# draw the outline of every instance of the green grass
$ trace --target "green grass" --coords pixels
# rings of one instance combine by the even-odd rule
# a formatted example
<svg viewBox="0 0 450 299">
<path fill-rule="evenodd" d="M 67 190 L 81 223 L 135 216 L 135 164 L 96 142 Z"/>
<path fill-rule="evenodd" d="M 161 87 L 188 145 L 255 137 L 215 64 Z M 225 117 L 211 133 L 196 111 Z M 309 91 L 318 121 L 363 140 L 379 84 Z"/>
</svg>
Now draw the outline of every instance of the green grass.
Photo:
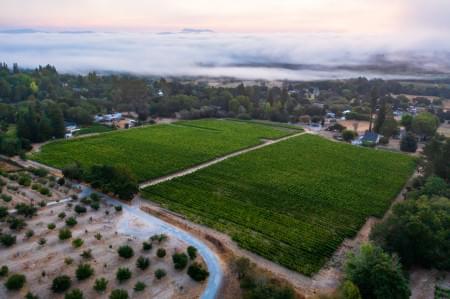
<svg viewBox="0 0 450 299">
<path fill-rule="evenodd" d="M 415 168 L 415 161 L 407 155 L 358 147 L 326 140 L 316 136 L 303 135 L 227 160 L 189 175 L 147 188 L 143 191 L 143 196 L 161 204 L 174 211 L 184 214 L 192 220 L 209 226 L 228 234 L 242 247 L 289 268 L 307 275 L 311 275 L 320 269 L 346 237 L 353 237 L 369 216 L 382 216 Z"/>
<path fill-rule="evenodd" d="M 76 136 L 88 134 L 97 133 L 102 133 L 107 132 L 115 130 L 114 129 L 108 126 L 98 124 L 94 124 L 88 127 L 82 128 L 78 131 L 74 132 Z"/>
<path fill-rule="evenodd" d="M 168 125 L 159 125 L 113 132 L 90 137 L 55 142 L 43 146 L 40 152 L 34 154 L 29 158 L 55 167 L 60 168 L 74 161 L 80 162 L 84 168 L 96 164 L 104 164 L 116 166 L 121 165 L 129 167 L 134 174 L 142 181 L 166 175 L 212 159 L 234 151 L 261 143 L 261 138 L 277 138 L 291 134 L 292 130 L 263 125 L 226 120 L 198 120 L 194 121 L 183 121 Z"/>
</svg>

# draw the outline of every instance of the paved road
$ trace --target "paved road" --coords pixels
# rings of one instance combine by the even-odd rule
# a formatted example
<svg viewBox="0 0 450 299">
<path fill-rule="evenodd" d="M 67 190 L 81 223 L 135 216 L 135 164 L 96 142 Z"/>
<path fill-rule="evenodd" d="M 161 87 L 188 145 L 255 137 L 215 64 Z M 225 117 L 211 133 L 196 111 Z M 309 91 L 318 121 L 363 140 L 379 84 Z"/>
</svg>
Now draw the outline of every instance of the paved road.
<svg viewBox="0 0 450 299">
<path fill-rule="evenodd" d="M 212 160 L 198 165 L 175 173 L 155 179 L 144 182 L 139 185 L 140 190 L 141 189 L 168 181 L 178 177 L 184 176 L 190 174 L 218 163 L 230 158 L 238 156 L 248 152 L 252 151 L 292 138 L 308 133 L 307 131 L 283 137 L 278 139 L 272 140 L 267 140 L 263 143 L 259 145 L 241 150 L 232 153 Z"/>
</svg>

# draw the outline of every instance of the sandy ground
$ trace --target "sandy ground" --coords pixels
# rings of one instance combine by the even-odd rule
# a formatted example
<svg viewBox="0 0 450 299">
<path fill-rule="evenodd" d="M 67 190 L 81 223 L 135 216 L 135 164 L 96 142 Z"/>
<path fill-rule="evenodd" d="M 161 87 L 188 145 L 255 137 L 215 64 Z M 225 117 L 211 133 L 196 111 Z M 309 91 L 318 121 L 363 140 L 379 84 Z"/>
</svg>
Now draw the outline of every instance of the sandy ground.
<svg viewBox="0 0 450 299">
<path fill-rule="evenodd" d="M 450 138 L 450 124 L 448 121 L 447 123 L 441 124 L 442 125 L 438 128 L 437 132 L 449 138 Z"/>
<path fill-rule="evenodd" d="M 5 206 L 9 209 L 12 209 L 18 203 L 24 203 L 37 205 L 42 202 L 46 202 L 56 201 L 78 193 L 78 191 L 69 184 L 61 186 L 56 183 L 57 178 L 53 178 L 53 183 L 48 177 L 44 179 L 38 177 L 28 172 L 25 173 L 31 177 L 31 186 L 20 186 L 17 181 L 9 179 L 7 176 L 0 176 L 1 180 L 6 183 L 1 192 L 1 193 L 12 197 L 10 203 L 0 199 L 0 206 Z M 32 190 L 32 185 L 36 183 L 48 188 L 51 192 L 51 196 L 43 195 L 36 190 Z M 20 172 L 11 172 L 8 174 L 16 174 L 20 177 Z"/>
<path fill-rule="evenodd" d="M 58 232 L 60 228 L 65 227 L 65 222 L 56 216 L 64 210 L 68 217 L 75 214 L 69 204 L 61 204 L 56 206 L 41 209 L 38 215 L 28 222 L 28 227 L 18 234 L 17 244 L 9 248 L 1 248 L 0 265 L 7 265 L 11 271 L 25 274 L 27 278 L 27 283 L 23 289 L 15 292 L 6 290 L 2 283 L 0 287 L 0 298 L 22 298 L 29 290 L 43 298 L 63 298 L 63 295 L 55 295 L 50 289 L 52 281 L 56 276 L 66 274 L 73 278 L 72 288 L 78 288 L 82 289 L 86 298 L 108 298 L 110 291 L 116 288 L 122 288 L 127 289 L 132 298 L 198 298 L 205 285 L 194 282 L 184 271 L 176 271 L 171 260 L 171 255 L 176 252 L 185 251 L 187 245 L 169 235 L 169 239 L 160 244 L 154 243 L 153 249 L 147 252 L 142 252 L 142 240 L 122 234 L 120 230 L 120 224 L 124 219 L 123 212 L 117 212 L 111 207 L 104 204 L 98 212 L 88 208 L 88 213 L 77 217 L 78 224 L 72 229 L 72 239 L 64 241 L 58 240 Z M 75 277 L 75 272 L 77 265 L 82 262 L 88 262 L 95 270 L 95 275 L 85 281 L 78 282 Z M 132 279 L 120 284 L 115 280 L 115 273 L 118 267 L 127 267 L 133 272 Z M 108 289 L 105 294 L 99 294 L 92 289 L 95 278 L 104 277 L 109 280 Z M 117 247 L 127 244 L 134 248 L 135 254 L 133 258 L 126 260 L 119 257 L 117 253 Z M 136 260 L 141 255 L 148 257 L 151 262 L 149 269 L 142 271 L 135 266 Z M 156 280 L 153 273 L 158 267 L 167 270 L 167 276 L 161 280 Z M 133 292 L 133 287 L 138 280 L 147 284 L 145 291 L 141 293 Z M 79 248 L 74 248 L 70 241 L 77 237 L 82 238 L 85 243 Z M 166 257 L 162 258 L 155 257 L 157 248 L 164 248 L 168 251 Z M 80 255 L 83 251 L 92 249 L 92 259 L 85 260 Z M 131 219 L 130 225 L 137 228 L 145 224 L 136 219 Z M 25 236 L 25 232 L 31 227 L 34 231 L 34 236 L 28 240 Z M 50 230 L 46 227 L 50 223 L 56 223 L 56 229 Z M 45 245 L 39 245 L 37 240 L 44 238 L 48 241 Z M 73 259 L 73 263 L 68 265 L 63 261 L 69 257 Z M 98 241 L 95 237 L 96 233 L 101 233 L 102 239 Z M 2 223 L 2 231 L 9 230 Z M 155 233 L 159 230 L 155 226 Z M 108 210 L 109 214 L 104 213 Z"/>
</svg>

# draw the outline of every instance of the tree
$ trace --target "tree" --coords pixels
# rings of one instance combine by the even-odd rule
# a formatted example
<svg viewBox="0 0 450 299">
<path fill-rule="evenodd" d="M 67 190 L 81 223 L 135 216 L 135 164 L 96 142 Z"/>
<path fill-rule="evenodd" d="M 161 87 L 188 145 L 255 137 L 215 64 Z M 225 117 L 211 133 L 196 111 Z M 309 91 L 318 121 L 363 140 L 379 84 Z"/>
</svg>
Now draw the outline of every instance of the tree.
<svg viewBox="0 0 450 299">
<path fill-rule="evenodd" d="M 120 289 L 116 289 L 112 291 L 109 297 L 109 299 L 128 299 L 129 297 L 128 292 L 126 290 Z"/>
<path fill-rule="evenodd" d="M 61 110 L 57 104 L 53 103 L 49 105 L 48 105 L 46 113 L 47 113 L 48 118 L 51 129 L 51 135 L 55 137 L 56 138 L 63 138 L 65 134 L 65 127 L 63 114 Z"/>
<path fill-rule="evenodd" d="M 134 291 L 139 292 L 143 291 L 146 287 L 146 284 L 140 281 L 139 281 L 135 284 L 134 289 Z"/>
<path fill-rule="evenodd" d="M 166 250 L 163 248 L 159 248 L 157 251 L 157 255 L 160 259 L 161 258 L 165 257 L 166 253 Z"/>
<path fill-rule="evenodd" d="M 127 259 L 128 259 L 134 256 L 134 249 L 127 245 L 122 245 L 124 246 L 120 246 L 117 251 L 120 257 Z"/>
<path fill-rule="evenodd" d="M 117 279 L 120 283 L 131 278 L 132 274 L 130 270 L 127 268 L 119 268 L 116 273 L 116 277 Z"/>
<path fill-rule="evenodd" d="M 146 270 L 150 265 L 150 260 L 148 258 L 141 256 L 137 259 L 136 264 L 136 266 L 140 269 L 142 270 Z"/>
<path fill-rule="evenodd" d="M 94 270 L 89 263 L 83 263 L 79 265 L 76 270 L 76 276 L 79 281 L 84 280 L 90 277 L 94 274 Z"/>
<path fill-rule="evenodd" d="M 187 251 L 188 254 L 191 260 L 194 260 L 196 258 L 197 254 L 197 250 L 196 248 L 192 246 L 188 246 Z"/>
<path fill-rule="evenodd" d="M 412 128 L 413 116 L 409 114 L 403 114 L 401 120 L 401 125 L 404 126 L 404 127 L 406 131 L 410 131 Z"/>
<path fill-rule="evenodd" d="M 414 134 L 413 134 L 409 132 L 404 136 L 402 138 L 400 144 L 400 149 L 401 151 L 410 152 L 416 152 L 417 148 L 417 139 Z"/>
<path fill-rule="evenodd" d="M 355 284 L 348 280 L 346 280 L 343 284 L 340 289 L 340 292 L 342 299 L 362 299 L 361 295 L 358 288 Z"/>
<path fill-rule="evenodd" d="M 80 205 L 76 205 L 74 208 L 74 211 L 78 214 L 86 213 L 87 211 L 86 207 Z"/>
<path fill-rule="evenodd" d="M 79 289 L 74 289 L 67 293 L 66 292 L 64 299 L 83 299 L 84 297 L 83 292 Z"/>
<path fill-rule="evenodd" d="M 29 292 L 25 295 L 25 299 L 39 299 L 39 298 L 38 296 L 33 294 L 34 293 Z"/>
<path fill-rule="evenodd" d="M 425 139 L 432 137 L 435 133 L 440 123 L 438 118 L 432 114 L 428 112 L 423 112 L 425 113 L 421 113 L 414 118 L 412 122 L 412 128 L 413 132 Z"/>
<path fill-rule="evenodd" d="M 344 141 L 349 142 L 353 140 L 357 135 L 358 134 L 354 131 L 348 130 L 344 130 L 342 133 L 342 137 Z"/>
<path fill-rule="evenodd" d="M 80 180 L 83 178 L 84 174 L 84 172 L 81 166 L 78 162 L 74 162 L 63 167 L 62 172 L 65 178 L 66 177 L 70 179 L 79 180 Z"/>
<path fill-rule="evenodd" d="M 209 275 L 209 272 L 205 269 L 199 264 L 194 262 L 192 265 L 190 265 L 187 272 L 190 277 L 194 280 L 197 281 L 201 281 L 205 280 Z"/>
<path fill-rule="evenodd" d="M 183 269 L 187 266 L 188 260 L 188 256 L 184 253 L 176 253 L 172 255 L 172 259 L 174 264 L 174 268 L 178 270 L 182 270 Z"/>
<path fill-rule="evenodd" d="M 62 293 L 69 289 L 71 286 L 71 284 L 72 282 L 70 277 L 66 275 L 62 275 L 57 277 L 53 280 L 51 288 L 53 292 L 58 293 Z"/>
<path fill-rule="evenodd" d="M 409 298 L 410 294 L 408 283 L 403 274 L 399 260 L 384 252 L 381 248 L 369 243 L 361 245 L 357 254 L 350 254 L 345 266 L 345 274 L 346 278 L 354 283 L 359 289 L 363 298 L 373 298 L 380 299 L 389 298 L 398 299 Z"/>
<path fill-rule="evenodd" d="M 23 203 L 18 203 L 20 204 L 16 204 L 15 208 L 17 212 L 17 214 L 25 216 L 25 217 L 30 218 L 37 214 L 37 208 L 31 204 L 30 205 Z"/>
<path fill-rule="evenodd" d="M 374 131 L 378 133 L 381 133 L 381 129 L 384 124 L 386 117 L 387 109 L 386 102 L 385 98 L 381 98 L 380 102 L 380 106 L 378 110 L 377 117 L 375 120 Z"/>
<path fill-rule="evenodd" d="M 71 217 L 67 218 L 65 222 L 67 226 L 72 227 L 76 225 L 78 223 L 75 217 Z"/>
<path fill-rule="evenodd" d="M 398 134 L 399 133 L 398 124 L 396 120 L 392 118 L 387 118 L 383 123 L 383 124 L 379 130 L 379 133 L 388 138 Z"/>
<path fill-rule="evenodd" d="M 108 284 L 108 280 L 102 277 L 103 278 L 96 279 L 93 288 L 98 292 L 104 292 L 106 289 Z"/>
<path fill-rule="evenodd" d="M 447 198 L 428 198 L 424 196 L 416 200 L 409 200 L 401 203 L 394 206 L 392 213 L 385 221 L 375 226 L 370 236 L 372 240 L 389 252 L 397 253 L 406 266 L 419 265 L 425 267 L 431 267 L 446 270 L 450 270 L 450 240 L 447 235 L 450 230 L 450 200 Z"/>
<path fill-rule="evenodd" d="M 10 276 L 5 283 L 5 287 L 9 290 L 18 290 L 22 288 L 26 282 L 26 278 L 25 275 L 19 274 L 14 274 Z"/>
<path fill-rule="evenodd" d="M 15 236 L 8 234 L 0 234 L 0 242 L 3 246 L 8 247 L 9 247 L 15 244 L 16 242 L 16 236 Z"/>
<path fill-rule="evenodd" d="M 64 228 L 59 231 L 59 239 L 63 241 L 64 240 L 70 239 L 72 236 L 72 234 L 70 230 L 66 228 Z"/>
<path fill-rule="evenodd" d="M 4 265 L 0 268 L 0 277 L 4 277 L 8 275 L 9 271 L 9 270 L 8 266 Z"/>
<path fill-rule="evenodd" d="M 163 269 L 157 269 L 154 274 L 155 274 L 155 277 L 159 280 L 166 276 L 167 274 L 165 270 Z"/>
<path fill-rule="evenodd" d="M 446 138 L 441 135 L 436 135 L 428 142 L 424 149 L 424 153 L 426 157 L 425 171 L 429 174 L 434 174 L 439 176 L 448 182 L 450 182 L 450 138 Z"/>
</svg>

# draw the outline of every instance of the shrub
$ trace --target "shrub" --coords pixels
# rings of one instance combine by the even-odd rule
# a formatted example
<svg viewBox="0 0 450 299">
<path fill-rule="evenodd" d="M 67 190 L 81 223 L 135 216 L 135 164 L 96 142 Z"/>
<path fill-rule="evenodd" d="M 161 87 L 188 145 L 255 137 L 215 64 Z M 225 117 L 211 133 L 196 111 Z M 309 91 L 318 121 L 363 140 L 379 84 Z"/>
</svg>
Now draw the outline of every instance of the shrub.
<svg viewBox="0 0 450 299">
<path fill-rule="evenodd" d="M 202 281 L 206 279 L 209 275 L 209 272 L 205 269 L 199 264 L 198 263 L 194 263 L 190 266 L 189 267 L 187 273 L 193 280 L 198 281 Z"/>
<path fill-rule="evenodd" d="M 38 296 L 33 294 L 34 293 L 29 292 L 25 295 L 25 299 L 39 299 L 39 298 Z"/>
<path fill-rule="evenodd" d="M 2 267 L 1 265 L 0 272 L 0 277 L 4 277 L 8 275 L 9 271 L 9 270 L 8 266 L 4 265 Z"/>
<path fill-rule="evenodd" d="M 76 225 L 78 223 L 75 217 L 69 217 L 65 222 L 67 226 L 72 227 Z"/>
<path fill-rule="evenodd" d="M 122 282 L 131 278 L 132 274 L 130 270 L 127 268 L 119 268 L 116 273 L 116 277 L 119 282 Z"/>
<path fill-rule="evenodd" d="M 396 299 L 409 298 L 410 294 L 408 283 L 404 276 L 400 265 L 397 259 L 384 252 L 381 248 L 370 244 L 363 244 L 356 254 L 350 254 L 345 267 L 345 274 L 346 278 L 354 283 L 359 289 L 363 298 L 377 298 L 375 299 L 390 298 L 395 294 Z"/>
<path fill-rule="evenodd" d="M 157 269 L 155 272 L 155 277 L 159 280 L 166 276 L 167 274 L 165 270 L 161 269 Z"/>
<path fill-rule="evenodd" d="M 64 263 L 67 265 L 69 265 L 73 264 L 73 260 L 74 262 L 73 258 L 69 257 L 67 257 L 64 259 Z"/>
<path fill-rule="evenodd" d="M 71 238 L 72 237 L 72 233 L 71 233 L 70 229 L 66 228 L 64 228 L 59 231 L 59 239 L 62 240 L 66 240 Z"/>
<path fill-rule="evenodd" d="M 161 243 L 169 238 L 168 237 L 166 234 L 156 234 L 150 237 L 151 241 L 159 241 L 157 242 Z"/>
<path fill-rule="evenodd" d="M 94 270 L 91 266 L 90 264 L 86 263 L 81 263 L 76 270 L 76 276 L 78 280 L 84 280 L 90 277 L 94 274 Z"/>
<path fill-rule="evenodd" d="M 128 259 L 134 256 L 134 249 L 127 245 L 122 245 L 124 246 L 120 246 L 117 251 L 120 257 Z"/>
<path fill-rule="evenodd" d="M 20 274 L 14 274 L 10 276 L 5 283 L 5 287 L 9 290 L 17 290 L 21 289 L 24 285 L 26 281 L 26 277 L 24 275 Z"/>
<path fill-rule="evenodd" d="M 27 187 L 31 185 L 31 178 L 28 176 L 22 176 L 18 179 L 18 183 L 22 186 L 27 186 Z"/>
<path fill-rule="evenodd" d="M 187 266 L 188 260 L 188 256 L 184 253 L 176 253 L 172 255 L 172 259 L 174 264 L 174 268 L 178 270 L 182 270 L 183 269 Z"/>
<path fill-rule="evenodd" d="M 7 221 L 9 224 L 9 228 L 13 230 L 20 230 L 24 228 L 27 224 L 26 223 L 23 219 L 14 217 L 10 217 Z"/>
<path fill-rule="evenodd" d="M 2 200 L 8 203 L 9 202 L 12 200 L 12 197 L 8 195 L 4 194 L 2 194 L 0 195 L 2 199 Z"/>
<path fill-rule="evenodd" d="M 196 258 L 197 254 L 197 249 L 195 247 L 191 246 L 190 245 L 187 249 L 187 252 L 191 260 L 194 260 Z"/>
<path fill-rule="evenodd" d="M 362 299 L 358 287 L 350 281 L 348 280 L 346 280 L 342 285 L 340 288 L 339 292 L 342 298 L 345 299 Z"/>
<path fill-rule="evenodd" d="M 82 254 L 79 255 L 85 259 L 91 259 L 92 257 L 92 250 L 90 249 L 83 251 Z"/>
<path fill-rule="evenodd" d="M 29 218 L 34 216 L 37 212 L 37 208 L 32 205 L 25 204 L 21 203 L 20 203 L 16 205 L 15 208 L 17 210 L 17 214 L 22 215 Z"/>
<path fill-rule="evenodd" d="M 139 281 L 135 284 L 134 289 L 134 291 L 139 292 L 143 291 L 146 287 L 146 284 L 140 281 Z"/>
<path fill-rule="evenodd" d="M 72 241 L 72 246 L 75 248 L 77 248 L 81 247 L 84 243 L 83 239 L 79 238 L 77 238 Z"/>
<path fill-rule="evenodd" d="M 60 219 L 64 219 L 66 216 L 67 215 L 63 212 L 62 212 L 58 214 L 58 216 Z"/>
<path fill-rule="evenodd" d="M 53 223 L 51 223 L 47 225 L 47 228 L 50 230 L 52 230 L 56 228 L 56 225 Z"/>
<path fill-rule="evenodd" d="M 51 288 L 53 292 L 58 293 L 62 293 L 69 289 L 71 286 L 71 284 L 72 282 L 70 277 L 66 275 L 62 275 L 55 278 L 53 280 Z"/>
<path fill-rule="evenodd" d="M 102 234 L 100 233 L 96 233 L 94 237 L 98 240 L 101 240 L 102 238 Z"/>
<path fill-rule="evenodd" d="M 141 256 L 137 259 L 136 264 L 136 265 L 139 269 L 144 270 L 148 268 L 150 264 L 150 260 L 148 258 Z"/>
<path fill-rule="evenodd" d="M 0 242 L 3 246 L 8 247 L 9 247 L 15 244 L 16 242 L 16 236 L 14 236 L 10 234 L 1 234 L 0 237 Z"/>
<path fill-rule="evenodd" d="M 406 135 L 402 137 L 400 144 L 400 150 L 406 152 L 416 152 L 417 148 L 417 139 L 414 134 L 410 133 L 407 133 Z"/>
<path fill-rule="evenodd" d="M 58 185 L 62 186 L 65 185 L 65 179 L 62 177 L 57 180 Z"/>
<path fill-rule="evenodd" d="M 30 169 L 30 173 L 31 172 L 35 175 L 39 177 L 46 177 L 48 175 L 48 171 L 45 169 L 41 167 L 40 168 L 34 169 Z"/>
<path fill-rule="evenodd" d="M 344 141 L 349 142 L 353 140 L 357 135 L 358 134 L 354 131 L 349 130 L 346 130 L 342 131 L 342 137 Z"/>
<path fill-rule="evenodd" d="M 51 196 L 51 194 L 50 190 L 46 187 L 43 187 L 39 188 L 39 193 L 43 195 Z"/>
<path fill-rule="evenodd" d="M 75 212 L 79 214 L 86 213 L 87 211 L 86 207 L 80 205 L 76 205 L 74 209 Z"/>
<path fill-rule="evenodd" d="M 2 220 L 8 216 L 9 215 L 8 210 L 8 208 L 3 206 L 0 206 L 0 219 Z"/>
<path fill-rule="evenodd" d="M 98 202 L 100 200 L 100 196 L 96 193 L 92 193 L 90 196 L 90 198 L 93 200 L 91 201 Z"/>
<path fill-rule="evenodd" d="M 109 299 L 127 299 L 129 298 L 128 293 L 126 290 L 120 289 L 116 289 L 112 291 L 109 297 Z"/>
<path fill-rule="evenodd" d="M 92 202 L 94 203 L 90 203 L 92 204 L 90 205 L 92 209 L 97 211 L 98 209 L 99 211 L 100 205 L 98 202 Z"/>
<path fill-rule="evenodd" d="M 109 281 L 102 277 L 103 278 L 96 279 L 93 288 L 98 292 L 104 292 L 106 289 Z"/>
<path fill-rule="evenodd" d="M 31 190 L 39 190 L 41 187 L 41 185 L 37 183 L 33 183 L 35 184 L 32 184 L 31 188 L 33 189 Z"/>
<path fill-rule="evenodd" d="M 142 247 L 144 251 L 148 251 L 152 249 L 152 244 L 148 242 L 143 241 L 145 242 L 142 243 Z"/>
<path fill-rule="evenodd" d="M 27 239 L 29 239 L 34 236 L 34 231 L 32 230 L 28 230 L 25 235 Z"/>
<path fill-rule="evenodd" d="M 84 297 L 82 291 L 79 289 L 74 289 L 65 294 L 65 295 L 64 299 L 83 299 Z"/>
<path fill-rule="evenodd" d="M 38 242 L 39 245 L 42 246 L 46 244 L 47 240 L 44 238 L 40 238 Z"/>
<path fill-rule="evenodd" d="M 163 248 L 159 248 L 157 251 L 157 255 L 160 259 L 161 258 L 165 257 L 166 253 L 166 250 Z"/>
<path fill-rule="evenodd" d="M 122 210 L 122 206 L 118 205 L 114 207 L 117 212 L 121 212 Z"/>
</svg>

